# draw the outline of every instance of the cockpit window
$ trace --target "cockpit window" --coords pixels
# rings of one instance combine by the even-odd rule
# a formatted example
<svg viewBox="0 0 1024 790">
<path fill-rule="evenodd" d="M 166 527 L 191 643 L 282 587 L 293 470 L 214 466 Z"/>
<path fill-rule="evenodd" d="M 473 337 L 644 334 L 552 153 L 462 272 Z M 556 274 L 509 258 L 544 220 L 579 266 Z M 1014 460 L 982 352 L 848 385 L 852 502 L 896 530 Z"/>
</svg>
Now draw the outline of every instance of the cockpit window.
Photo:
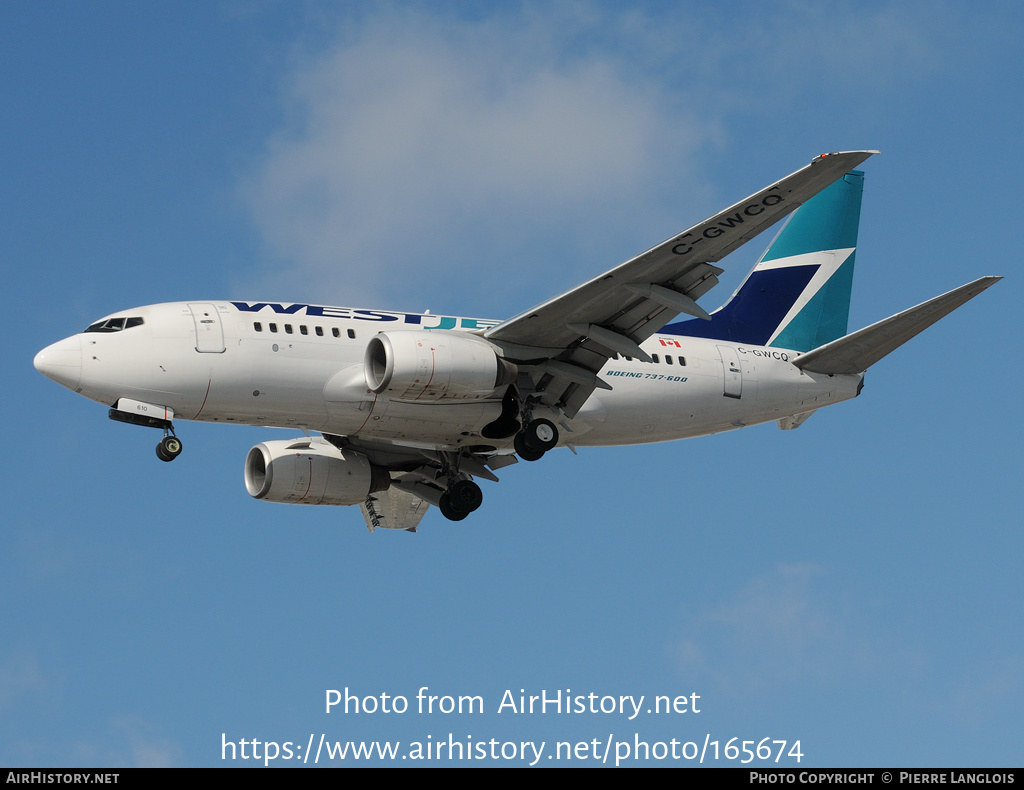
<svg viewBox="0 0 1024 790">
<path fill-rule="evenodd" d="M 145 320 L 141 317 L 116 317 L 94 323 L 85 330 L 86 333 L 93 332 L 116 332 L 142 325 Z"/>
</svg>

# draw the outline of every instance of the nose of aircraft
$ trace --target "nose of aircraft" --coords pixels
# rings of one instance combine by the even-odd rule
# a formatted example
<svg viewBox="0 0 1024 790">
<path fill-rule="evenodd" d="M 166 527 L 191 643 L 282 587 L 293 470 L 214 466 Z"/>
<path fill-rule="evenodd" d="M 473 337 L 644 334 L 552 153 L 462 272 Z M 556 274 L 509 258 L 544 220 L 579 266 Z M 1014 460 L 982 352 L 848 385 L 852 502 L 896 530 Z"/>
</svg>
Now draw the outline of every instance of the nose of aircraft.
<svg viewBox="0 0 1024 790">
<path fill-rule="evenodd" d="M 39 372 L 58 383 L 72 390 L 76 389 L 80 382 L 82 367 L 82 349 L 81 340 L 77 335 L 57 342 L 41 350 L 34 358 L 34 366 Z"/>
</svg>

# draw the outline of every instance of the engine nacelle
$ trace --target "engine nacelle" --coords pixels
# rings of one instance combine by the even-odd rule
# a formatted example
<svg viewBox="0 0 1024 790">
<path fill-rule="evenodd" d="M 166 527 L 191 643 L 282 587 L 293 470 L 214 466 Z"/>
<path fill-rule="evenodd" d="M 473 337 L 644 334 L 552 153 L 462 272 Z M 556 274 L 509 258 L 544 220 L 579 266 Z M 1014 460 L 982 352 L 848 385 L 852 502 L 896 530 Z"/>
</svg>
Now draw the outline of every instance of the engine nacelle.
<svg viewBox="0 0 1024 790">
<path fill-rule="evenodd" d="M 364 358 L 364 373 L 368 389 L 395 399 L 424 403 L 457 400 L 473 400 L 491 397 L 500 389 L 515 381 L 518 371 L 515 365 L 501 358 L 491 344 L 476 336 L 450 331 L 417 331 L 411 330 L 377 334 L 369 343 Z"/>
<path fill-rule="evenodd" d="M 249 494 L 255 498 L 282 503 L 322 505 L 352 505 L 362 503 L 370 493 L 386 490 L 390 485 L 390 476 L 387 470 L 372 466 L 366 457 L 357 453 L 342 451 L 327 443 L 301 439 L 264 442 L 250 449 L 245 464 L 245 483 Z"/>
</svg>

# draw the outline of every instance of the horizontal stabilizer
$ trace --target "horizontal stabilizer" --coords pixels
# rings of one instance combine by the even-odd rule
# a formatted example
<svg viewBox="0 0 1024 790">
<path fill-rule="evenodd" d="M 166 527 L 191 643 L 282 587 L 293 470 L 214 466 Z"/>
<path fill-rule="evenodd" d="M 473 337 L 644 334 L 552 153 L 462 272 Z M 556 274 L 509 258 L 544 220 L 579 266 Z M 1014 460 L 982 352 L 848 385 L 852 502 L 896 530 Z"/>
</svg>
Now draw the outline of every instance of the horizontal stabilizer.
<svg viewBox="0 0 1024 790">
<path fill-rule="evenodd" d="M 827 374 L 854 374 L 861 373 L 900 346 L 1001 279 L 998 275 L 981 278 L 921 304 L 810 351 L 794 360 L 795 366 L 808 371 Z"/>
</svg>

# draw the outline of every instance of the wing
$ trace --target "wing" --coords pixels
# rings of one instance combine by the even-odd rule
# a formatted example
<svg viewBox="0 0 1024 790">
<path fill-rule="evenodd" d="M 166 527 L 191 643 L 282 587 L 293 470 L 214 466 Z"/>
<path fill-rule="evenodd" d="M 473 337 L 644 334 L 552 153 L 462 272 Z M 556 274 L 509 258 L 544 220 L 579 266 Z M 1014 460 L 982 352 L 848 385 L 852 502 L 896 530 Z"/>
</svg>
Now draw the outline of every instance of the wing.
<svg viewBox="0 0 1024 790">
<path fill-rule="evenodd" d="M 709 314 L 695 302 L 716 284 L 723 270 L 712 264 L 755 237 L 877 151 L 858 151 L 820 155 L 804 168 L 609 271 L 527 311 L 486 330 L 485 337 L 503 349 L 508 358 L 530 368 L 536 385 L 533 397 L 572 418 L 595 389 L 609 387 L 596 376 L 613 353 L 650 359 L 638 346 L 681 312 L 707 319 Z"/>
</svg>

